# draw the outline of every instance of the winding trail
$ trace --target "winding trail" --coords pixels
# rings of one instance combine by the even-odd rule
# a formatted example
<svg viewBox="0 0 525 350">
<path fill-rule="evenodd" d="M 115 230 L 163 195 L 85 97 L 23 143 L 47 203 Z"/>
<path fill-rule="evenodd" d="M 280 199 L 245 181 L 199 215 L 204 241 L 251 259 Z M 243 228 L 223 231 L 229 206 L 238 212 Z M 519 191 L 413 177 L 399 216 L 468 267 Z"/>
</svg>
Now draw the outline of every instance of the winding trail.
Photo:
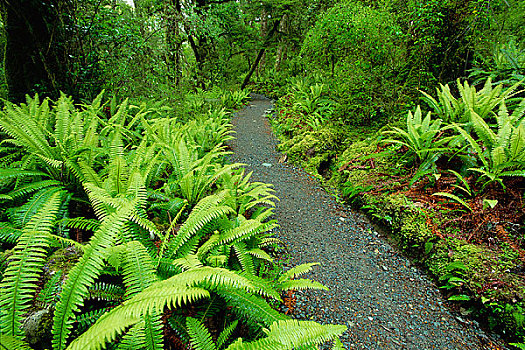
<svg viewBox="0 0 525 350">
<path fill-rule="evenodd" d="M 270 100 L 256 96 L 249 105 L 232 118 L 237 138 L 230 143 L 234 153 L 233 160 L 247 164 L 247 170 L 253 170 L 252 180 L 272 183 L 280 200 L 276 206 L 275 213 L 280 226 L 276 233 L 286 244 L 291 257 L 290 266 L 308 262 L 321 262 L 308 277 L 317 280 L 329 287 L 330 291 L 311 291 L 298 293 L 298 301 L 292 316 L 299 319 L 308 319 L 324 323 L 346 324 L 349 328 L 342 338 L 346 349 L 502 349 L 492 345 L 491 338 L 478 328 L 477 324 L 449 311 L 436 286 L 407 259 L 399 254 L 374 230 L 365 217 L 341 207 L 322 189 L 317 181 L 302 170 L 287 164 L 279 164 L 280 155 L 275 149 L 278 142 L 272 133 L 264 113 L 273 106 Z"/>
</svg>

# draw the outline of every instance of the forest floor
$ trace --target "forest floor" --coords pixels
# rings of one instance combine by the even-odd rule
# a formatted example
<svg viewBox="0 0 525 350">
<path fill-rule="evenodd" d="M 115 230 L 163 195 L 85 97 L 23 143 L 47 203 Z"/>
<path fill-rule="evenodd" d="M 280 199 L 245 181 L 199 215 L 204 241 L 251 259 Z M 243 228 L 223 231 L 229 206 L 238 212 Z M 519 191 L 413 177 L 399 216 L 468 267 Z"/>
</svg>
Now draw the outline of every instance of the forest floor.
<svg viewBox="0 0 525 350">
<path fill-rule="evenodd" d="M 276 151 L 277 140 L 273 135 L 265 113 L 272 108 L 272 101 L 256 95 L 249 105 L 235 115 L 233 121 L 236 139 L 230 142 L 233 152 L 232 161 L 245 163 L 248 171 L 253 171 L 252 180 L 273 184 L 276 196 L 281 200 L 276 203 L 275 214 L 280 226 L 275 235 L 285 243 L 286 255 L 285 268 L 304 263 L 317 262 L 321 263 L 307 277 L 318 281 L 329 287 L 329 291 L 298 292 L 286 300 L 285 310 L 296 319 L 314 320 L 321 323 L 344 324 L 348 326 L 348 330 L 341 339 L 347 349 L 504 349 L 500 343 L 480 329 L 478 324 L 451 310 L 432 281 L 380 235 L 363 215 L 354 212 L 340 205 L 323 189 L 318 181 L 299 168 L 280 162 L 283 156 Z"/>
</svg>

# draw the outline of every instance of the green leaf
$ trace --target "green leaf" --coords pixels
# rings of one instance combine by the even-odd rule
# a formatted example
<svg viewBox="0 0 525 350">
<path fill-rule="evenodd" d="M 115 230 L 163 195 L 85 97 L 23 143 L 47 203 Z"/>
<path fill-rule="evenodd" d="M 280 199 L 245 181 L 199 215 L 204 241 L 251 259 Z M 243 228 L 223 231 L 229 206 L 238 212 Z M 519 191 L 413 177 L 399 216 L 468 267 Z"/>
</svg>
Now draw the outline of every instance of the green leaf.
<svg viewBox="0 0 525 350">
<path fill-rule="evenodd" d="M 440 196 L 445 197 L 451 199 L 456 202 L 462 205 L 470 211 L 472 211 L 472 209 L 470 207 L 464 200 L 453 194 L 444 192 L 437 192 L 431 195 L 436 196 Z"/>
<path fill-rule="evenodd" d="M 471 297 L 467 295 L 454 295 L 450 297 L 447 299 L 450 301 L 467 301 L 471 300 Z"/>
</svg>

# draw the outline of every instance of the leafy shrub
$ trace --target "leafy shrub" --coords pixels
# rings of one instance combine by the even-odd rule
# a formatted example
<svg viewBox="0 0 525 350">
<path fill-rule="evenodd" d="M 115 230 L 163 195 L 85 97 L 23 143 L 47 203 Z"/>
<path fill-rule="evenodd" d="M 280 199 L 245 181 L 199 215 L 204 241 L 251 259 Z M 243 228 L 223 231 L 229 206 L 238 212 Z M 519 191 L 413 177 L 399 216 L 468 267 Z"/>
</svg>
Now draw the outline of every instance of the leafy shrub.
<svg viewBox="0 0 525 350">
<path fill-rule="evenodd" d="M 8 105 L 0 117 L 0 126 L 13 138 L 9 141 L 16 150 L 15 162 L 2 164 L 2 200 L 14 208 L 2 213 L 0 240 L 14 246 L 13 252 L 2 268 L 0 307 L 0 346 L 7 347 L 28 348 L 22 326 L 28 312 L 40 312 L 39 308 L 53 310 L 49 329 L 42 331 L 53 339 L 43 345 L 53 349 L 100 349 L 110 343 L 117 343 L 119 349 L 139 348 L 160 350 L 164 345 L 163 331 L 169 332 L 186 344 L 234 349 L 261 348 L 289 349 L 336 340 L 346 327 L 294 321 L 272 309 L 270 302 L 279 302 L 281 292 L 293 289 L 327 289 L 319 283 L 297 277 L 311 270 L 312 264 L 301 265 L 281 275 L 275 280 L 264 280 L 264 271 L 274 263 L 264 248 L 275 241 L 269 233 L 277 225 L 271 218 L 274 197 L 269 186 L 261 183 L 251 183 L 242 170 L 233 170 L 238 164 L 224 164 L 224 142 L 230 138 L 230 126 L 225 110 L 213 110 L 185 124 L 178 119 L 143 108 L 131 116 L 126 99 L 108 118 L 99 98 L 79 111 L 64 95 L 52 109 L 48 100 L 29 99 L 26 106 Z M 65 246 L 80 251 L 58 276 L 47 275 L 46 257 Z M 221 335 L 214 338 L 203 324 L 216 324 Z M 250 331 L 230 340 L 238 323 Z M 78 234 L 70 236 L 65 228 Z M 75 241 L 84 237 L 85 244 Z"/>
</svg>

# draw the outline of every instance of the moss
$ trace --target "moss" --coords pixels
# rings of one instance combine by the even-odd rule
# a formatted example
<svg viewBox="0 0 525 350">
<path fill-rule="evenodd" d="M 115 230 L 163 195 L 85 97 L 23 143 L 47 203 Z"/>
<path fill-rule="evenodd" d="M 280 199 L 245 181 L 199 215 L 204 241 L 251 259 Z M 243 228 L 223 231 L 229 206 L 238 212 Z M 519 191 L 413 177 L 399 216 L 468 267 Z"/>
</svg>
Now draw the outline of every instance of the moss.
<svg viewBox="0 0 525 350">
<path fill-rule="evenodd" d="M 398 242 L 403 250 L 410 255 L 414 255 L 414 247 L 422 248 L 424 245 L 433 235 L 426 222 L 427 218 L 426 214 L 413 204 L 402 194 L 396 195 L 370 196 L 365 196 L 367 204 L 373 208 L 373 216 L 381 220 L 383 224 L 387 224 L 391 228 L 393 236 Z"/>
<path fill-rule="evenodd" d="M 340 147 L 344 138 L 344 134 L 340 131 L 335 129 L 331 126 L 327 126 L 315 131 L 305 132 L 279 144 L 278 149 L 282 152 L 286 153 L 290 161 L 302 165 L 308 173 L 315 175 L 322 175 L 329 179 L 331 174 L 327 174 L 331 169 L 326 165 L 331 165 L 331 161 L 335 156 L 339 147 Z"/>
</svg>

